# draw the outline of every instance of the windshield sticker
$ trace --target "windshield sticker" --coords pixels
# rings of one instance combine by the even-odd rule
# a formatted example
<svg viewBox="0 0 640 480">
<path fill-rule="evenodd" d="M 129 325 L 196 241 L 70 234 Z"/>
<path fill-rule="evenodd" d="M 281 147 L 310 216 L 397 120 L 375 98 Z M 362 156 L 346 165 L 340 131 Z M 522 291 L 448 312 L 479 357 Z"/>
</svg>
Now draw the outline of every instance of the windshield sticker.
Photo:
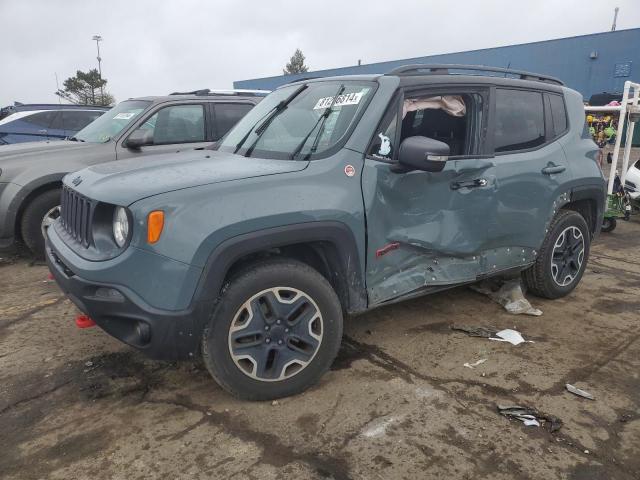
<svg viewBox="0 0 640 480">
<path fill-rule="evenodd" d="M 384 135 L 380 132 L 378 135 L 381 141 L 381 143 L 379 149 L 378 154 L 384 156 L 388 156 L 391 151 L 391 146 L 389 137 Z"/>
<path fill-rule="evenodd" d="M 332 106 L 336 107 L 341 106 L 351 105 L 355 105 L 359 104 L 362 98 L 366 92 L 361 91 L 348 94 L 340 95 L 333 97 L 326 97 L 319 99 L 313 109 L 321 109 L 328 108 Z"/>
<path fill-rule="evenodd" d="M 136 114 L 136 112 L 121 112 L 114 116 L 113 119 L 118 120 L 128 120 L 135 116 Z"/>
</svg>

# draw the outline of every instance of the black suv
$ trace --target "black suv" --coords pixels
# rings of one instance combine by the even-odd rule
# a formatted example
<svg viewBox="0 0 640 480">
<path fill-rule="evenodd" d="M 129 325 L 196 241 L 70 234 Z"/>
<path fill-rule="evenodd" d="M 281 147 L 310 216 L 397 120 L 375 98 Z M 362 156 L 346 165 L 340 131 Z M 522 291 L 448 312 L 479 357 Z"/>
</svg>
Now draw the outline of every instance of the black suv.
<svg viewBox="0 0 640 480">
<path fill-rule="evenodd" d="M 65 141 L 49 142 L 33 142 L 4 146 L 0 152 L 0 251 L 11 249 L 16 239 L 21 238 L 31 251 L 39 255 L 44 253 L 44 241 L 42 233 L 58 216 L 61 182 L 65 174 L 99 163 L 162 153 L 174 153 L 189 149 L 202 149 L 218 140 L 269 92 L 242 90 L 214 91 L 205 89 L 191 92 L 177 93 L 160 97 L 142 97 L 123 101 Z"/>
</svg>

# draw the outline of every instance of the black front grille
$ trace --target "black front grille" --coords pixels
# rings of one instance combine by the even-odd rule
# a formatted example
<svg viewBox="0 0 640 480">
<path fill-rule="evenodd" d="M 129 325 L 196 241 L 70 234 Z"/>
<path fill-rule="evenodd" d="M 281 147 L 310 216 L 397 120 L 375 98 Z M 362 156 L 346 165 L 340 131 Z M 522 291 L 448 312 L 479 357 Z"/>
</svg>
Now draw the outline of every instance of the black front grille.
<svg viewBox="0 0 640 480">
<path fill-rule="evenodd" d="M 93 202 L 89 199 L 81 195 L 77 192 L 65 186 L 62 191 L 61 206 L 61 223 L 65 230 L 78 242 L 86 248 L 91 244 L 91 222 L 94 206 Z"/>
</svg>

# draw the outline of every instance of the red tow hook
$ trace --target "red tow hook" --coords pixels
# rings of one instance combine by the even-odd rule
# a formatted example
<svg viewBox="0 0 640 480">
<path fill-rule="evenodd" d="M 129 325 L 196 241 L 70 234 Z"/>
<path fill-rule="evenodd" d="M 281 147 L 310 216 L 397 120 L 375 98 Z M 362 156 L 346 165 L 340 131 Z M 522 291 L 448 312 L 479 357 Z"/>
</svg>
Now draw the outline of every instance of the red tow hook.
<svg viewBox="0 0 640 480">
<path fill-rule="evenodd" d="M 75 320 L 76 326 L 81 329 L 88 328 L 95 326 L 96 324 L 89 316 L 82 314 L 83 315 L 78 315 Z"/>
</svg>

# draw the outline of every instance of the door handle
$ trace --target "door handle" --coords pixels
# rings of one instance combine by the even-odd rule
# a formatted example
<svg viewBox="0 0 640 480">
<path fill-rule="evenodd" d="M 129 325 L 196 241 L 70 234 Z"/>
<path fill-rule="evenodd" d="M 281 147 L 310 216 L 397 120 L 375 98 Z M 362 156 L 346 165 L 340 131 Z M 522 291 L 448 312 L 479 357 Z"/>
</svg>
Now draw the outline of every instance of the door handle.
<svg viewBox="0 0 640 480">
<path fill-rule="evenodd" d="M 45 129 L 42 129 L 38 130 L 38 133 L 41 134 L 46 134 L 47 132 L 47 130 Z"/>
<path fill-rule="evenodd" d="M 452 182 L 450 186 L 451 190 L 457 190 L 463 188 L 472 188 L 483 187 L 487 185 L 488 181 L 483 178 L 479 178 L 471 181 L 459 182 Z"/>
<path fill-rule="evenodd" d="M 551 163 L 547 166 L 545 167 L 540 171 L 544 174 L 548 175 L 560 173 L 564 172 L 566 169 L 566 167 L 562 165 L 556 165 Z"/>
</svg>

